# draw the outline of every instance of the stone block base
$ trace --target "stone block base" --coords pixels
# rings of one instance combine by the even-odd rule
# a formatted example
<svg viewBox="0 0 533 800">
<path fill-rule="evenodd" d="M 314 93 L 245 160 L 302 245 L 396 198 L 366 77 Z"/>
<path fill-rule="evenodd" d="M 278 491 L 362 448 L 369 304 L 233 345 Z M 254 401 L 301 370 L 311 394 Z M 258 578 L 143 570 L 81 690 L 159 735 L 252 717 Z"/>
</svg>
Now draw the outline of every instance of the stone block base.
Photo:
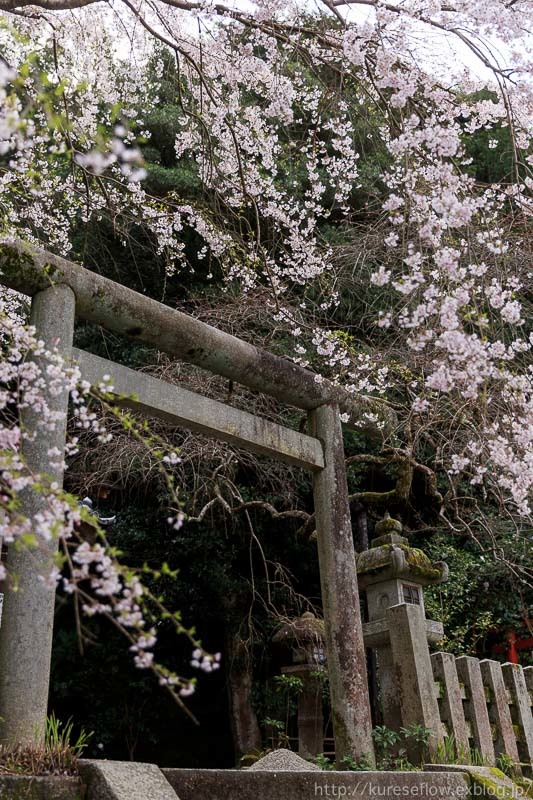
<svg viewBox="0 0 533 800">
<path fill-rule="evenodd" d="M 353 798 L 357 800 L 403 800 L 467 800 L 469 792 L 469 782 L 465 774 L 454 772 L 376 772 L 322 771 L 318 772 L 231 770 L 163 769 L 164 774 L 181 800 L 314 800 L 318 798 Z"/>
<path fill-rule="evenodd" d="M 41 777 L 10 775 L 0 775 L 0 800 L 82 800 L 81 784 L 77 778 L 64 776 L 45 776 Z"/>
</svg>

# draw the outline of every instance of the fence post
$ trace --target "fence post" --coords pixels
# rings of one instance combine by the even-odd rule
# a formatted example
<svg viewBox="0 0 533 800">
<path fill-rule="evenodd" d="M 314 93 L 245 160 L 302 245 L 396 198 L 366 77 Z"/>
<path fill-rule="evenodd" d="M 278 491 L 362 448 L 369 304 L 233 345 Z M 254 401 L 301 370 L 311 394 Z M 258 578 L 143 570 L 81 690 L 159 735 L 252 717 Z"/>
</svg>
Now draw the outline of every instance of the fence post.
<svg viewBox="0 0 533 800">
<path fill-rule="evenodd" d="M 17 579 L 17 591 L 8 580 L 4 599 L 2 621 L 0 628 L 0 743 L 17 744 L 43 740 L 47 709 L 54 612 L 55 588 L 38 579 L 40 574 L 50 568 L 58 543 L 41 540 L 32 548 L 9 545 L 7 563 L 9 573 Z M 36 433 L 35 438 L 23 440 L 22 451 L 29 469 L 36 474 L 45 474 L 62 486 L 63 476 L 62 464 L 65 440 L 68 405 L 68 392 L 64 391 L 57 395 L 44 388 L 43 394 L 50 409 L 60 415 L 53 430 L 39 428 L 39 413 L 25 408 L 21 413 L 21 421 L 26 431 Z M 44 340 L 47 349 L 56 348 L 61 355 L 68 358 L 71 352 L 75 313 L 75 298 L 73 290 L 63 284 L 42 291 L 35 295 L 32 301 L 30 322 L 35 326 L 37 338 Z M 46 499 L 42 493 L 27 489 L 20 494 L 22 512 L 31 518 L 46 506 Z M 58 448 L 61 454 L 54 466 L 49 455 L 50 448 Z M 47 362 L 36 355 L 35 362 L 45 370 Z"/>
<path fill-rule="evenodd" d="M 330 689 L 332 718 L 337 763 L 344 757 L 360 758 L 364 756 L 373 762 L 372 726 L 367 677 L 366 656 L 363 639 L 353 540 L 349 507 L 341 420 L 337 404 L 322 406 L 309 413 L 310 433 L 322 441 L 324 450 L 325 468 L 313 474 L 313 489 L 321 586 Z"/>
<path fill-rule="evenodd" d="M 518 751 L 522 762 L 527 765 L 527 772 L 531 774 L 533 762 L 533 718 L 531 706 L 531 700 L 523 668 L 517 664 L 507 663 L 502 666 L 503 678 L 512 698 L 512 707 L 516 713 L 514 721 L 518 727 Z"/>
<path fill-rule="evenodd" d="M 465 704 L 465 715 L 471 726 L 471 731 L 475 746 L 479 751 L 482 757 L 491 765 L 495 765 L 495 754 L 491 728 L 479 661 L 476 657 L 463 656 L 455 658 L 459 679 L 464 684 L 467 695 L 467 700 Z"/>
<path fill-rule="evenodd" d="M 533 705 L 533 666 L 528 666 L 523 669 L 524 678 L 526 683 L 527 688 L 530 696 L 530 705 Z"/>
<path fill-rule="evenodd" d="M 432 666 L 435 679 L 441 683 L 443 690 L 440 702 L 443 720 L 449 728 L 449 734 L 453 735 L 457 757 L 467 763 L 470 756 L 470 751 L 467 727 L 464 713 L 462 695 L 454 655 L 447 652 L 438 652 L 431 655 Z"/>
<path fill-rule="evenodd" d="M 505 754 L 515 762 L 519 762 L 519 756 L 513 724 L 501 664 L 496 661 L 487 659 L 480 661 L 481 674 L 484 685 L 489 691 L 490 696 L 488 703 L 489 718 L 495 729 L 494 746 L 496 755 Z"/>
<path fill-rule="evenodd" d="M 419 724 L 432 732 L 429 742 L 429 754 L 432 759 L 436 754 L 437 744 L 443 742 L 437 695 L 426 632 L 424 612 L 420 606 L 404 603 L 388 608 L 386 614 L 390 635 L 392 654 L 396 675 L 403 725 Z M 413 741 L 407 749 L 413 763 L 420 762 L 424 757 L 423 746 Z"/>
</svg>

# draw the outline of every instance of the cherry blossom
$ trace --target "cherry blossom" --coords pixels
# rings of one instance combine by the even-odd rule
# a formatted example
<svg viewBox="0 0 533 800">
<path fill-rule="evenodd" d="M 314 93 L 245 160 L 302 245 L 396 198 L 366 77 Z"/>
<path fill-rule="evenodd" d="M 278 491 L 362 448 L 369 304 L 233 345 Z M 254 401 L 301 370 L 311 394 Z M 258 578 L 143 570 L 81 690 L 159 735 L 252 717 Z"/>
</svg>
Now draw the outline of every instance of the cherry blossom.
<svg viewBox="0 0 533 800">
<path fill-rule="evenodd" d="M 531 513 L 533 404 L 530 358 L 523 303 L 525 232 L 531 213 L 531 45 L 524 33 L 532 21 L 530 2 L 421 0 L 324 3 L 322 15 L 302 14 L 301 4 L 263 0 L 246 4 L 182 2 L 179 9 L 159 0 L 142 3 L 118 0 L 113 5 L 31 13 L 24 2 L 0 3 L 0 219 L 2 240 L 21 239 L 72 257 L 74 224 L 111 218 L 124 244 L 132 227 L 141 224 L 172 273 L 187 270 L 183 232 L 192 230 L 200 240 L 199 257 L 215 261 L 226 285 L 252 297 L 260 292 L 274 323 L 290 333 L 294 360 L 352 391 L 397 401 L 402 422 L 391 443 L 396 447 L 414 420 L 421 430 L 441 419 L 438 461 L 451 481 L 464 478 L 473 492 L 497 492 L 504 508 L 524 519 Z M 127 634 L 137 667 L 155 670 L 161 683 L 180 698 L 194 692 L 195 680 L 175 676 L 156 663 L 153 601 L 136 576 L 119 565 L 102 540 L 92 545 L 77 540 L 76 528 L 85 513 L 42 476 L 29 475 L 19 448 L 28 433 L 17 424 L 0 423 L 1 529 L 6 543 L 29 536 L 60 542 L 64 561 L 43 578 L 61 582 L 65 591 L 80 594 L 87 613 L 104 613 Z M 77 431 L 90 431 L 104 443 L 109 435 L 77 371 L 50 352 L 44 374 L 27 355 L 43 355 L 43 345 L 25 324 L 18 298 L 4 292 L 0 317 L 0 337 L 6 355 L 0 367 L 0 409 L 31 408 L 39 413 L 43 432 L 58 423 L 42 397 L 45 380 L 52 391 L 70 390 Z M 365 348 L 353 330 L 337 330 L 334 319 L 344 292 L 334 249 L 322 235 L 327 224 L 342 232 L 353 224 L 353 194 L 365 180 L 361 120 L 365 112 L 373 122 L 366 141 L 379 141 L 383 154 L 374 211 L 360 211 L 379 239 L 379 257 L 355 259 L 342 278 L 354 287 L 361 272 L 374 348 Z M 149 195 L 141 149 L 147 138 L 147 112 L 157 107 L 165 68 L 160 48 L 173 59 L 182 89 L 174 154 L 191 165 L 207 200 L 193 205 L 175 194 L 162 198 Z M 513 171 L 498 184 L 485 184 L 475 178 L 469 146 L 482 133 L 495 153 L 505 137 Z M 485 77 L 449 63 L 444 71 L 423 42 L 435 36 L 475 61 Z M 17 495 L 41 481 L 48 503 L 31 521 L 18 512 Z M 193 643 L 192 668 L 214 671 L 220 662 Z M 68 461 L 78 445 L 75 437 L 49 458 Z M 178 502 L 167 518 L 171 529 L 184 524 Z M 179 453 L 166 452 L 161 469 L 170 470 L 179 462 Z M 395 349 L 378 344 L 396 337 Z"/>
</svg>

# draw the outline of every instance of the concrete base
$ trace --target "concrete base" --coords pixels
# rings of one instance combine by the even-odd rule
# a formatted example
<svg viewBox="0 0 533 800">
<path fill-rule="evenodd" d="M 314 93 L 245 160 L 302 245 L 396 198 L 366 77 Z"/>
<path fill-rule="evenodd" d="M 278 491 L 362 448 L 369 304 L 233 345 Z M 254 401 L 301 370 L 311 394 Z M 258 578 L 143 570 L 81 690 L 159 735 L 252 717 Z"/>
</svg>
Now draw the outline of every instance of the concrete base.
<svg viewBox="0 0 533 800">
<path fill-rule="evenodd" d="M 82 800 L 82 788 L 79 780 L 73 777 L 57 776 L 34 777 L 30 776 L 0 775 L 0 800 Z"/>
<path fill-rule="evenodd" d="M 143 763 L 122 761 L 90 760 L 81 759 L 79 763 L 79 771 L 84 783 L 87 787 L 87 800 L 178 800 L 176 794 L 160 769 L 156 765 Z"/>
<path fill-rule="evenodd" d="M 228 770 L 163 769 L 164 774 L 182 800 L 312 800 L 323 797 L 352 798 L 359 800 L 371 800 L 375 798 L 414 798 L 420 800 L 462 800 L 469 795 L 469 782 L 465 774 L 454 772 L 353 772 L 325 771 L 315 772 Z"/>
</svg>

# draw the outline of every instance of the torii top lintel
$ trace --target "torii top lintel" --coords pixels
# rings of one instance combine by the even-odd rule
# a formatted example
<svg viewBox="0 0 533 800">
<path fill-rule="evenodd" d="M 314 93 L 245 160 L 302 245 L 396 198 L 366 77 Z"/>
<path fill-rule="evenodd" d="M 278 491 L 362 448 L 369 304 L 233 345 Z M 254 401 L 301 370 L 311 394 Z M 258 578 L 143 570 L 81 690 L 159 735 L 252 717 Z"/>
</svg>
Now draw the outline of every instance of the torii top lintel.
<svg viewBox="0 0 533 800">
<path fill-rule="evenodd" d="M 179 311 L 156 301 L 70 261 L 25 243 L 15 242 L 0 245 L 0 283 L 19 292 L 31 296 L 53 285 L 66 284 L 71 287 L 76 297 L 76 313 L 79 318 L 101 326 L 108 330 L 143 342 L 159 350 L 270 396 L 285 404 L 309 411 L 329 403 L 338 403 L 342 411 L 348 414 L 351 425 L 361 426 L 364 415 L 371 414 L 380 421 L 380 430 L 387 430 L 394 426 L 395 419 L 392 411 L 381 402 L 351 394 L 327 381 L 318 379 L 316 374 L 284 358 L 277 356 Z M 374 427 L 373 423 L 363 422 L 363 428 Z"/>
</svg>

